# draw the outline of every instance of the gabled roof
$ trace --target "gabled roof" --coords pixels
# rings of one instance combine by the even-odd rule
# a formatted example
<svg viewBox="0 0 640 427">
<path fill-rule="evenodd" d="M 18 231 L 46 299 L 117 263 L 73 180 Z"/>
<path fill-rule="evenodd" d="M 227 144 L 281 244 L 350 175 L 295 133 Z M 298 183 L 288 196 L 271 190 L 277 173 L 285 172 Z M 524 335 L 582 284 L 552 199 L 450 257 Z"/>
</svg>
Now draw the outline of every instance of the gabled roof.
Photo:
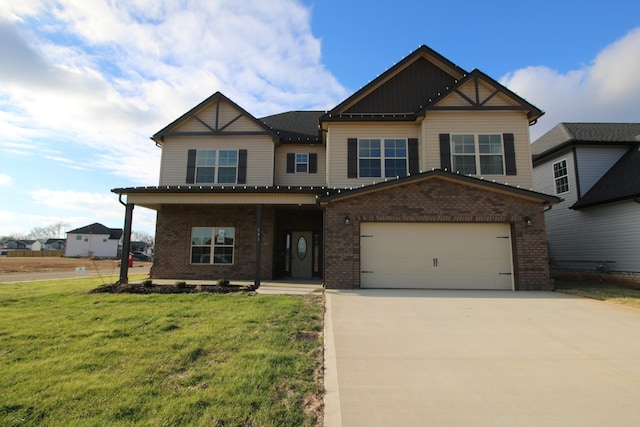
<svg viewBox="0 0 640 427">
<path fill-rule="evenodd" d="M 427 46 L 423 45 L 321 117 L 321 121 L 344 120 L 357 118 L 367 118 L 372 116 L 378 119 L 393 120 L 405 119 L 414 121 L 416 112 L 426 103 L 429 98 L 433 99 L 440 93 L 456 84 L 458 80 L 463 78 L 467 72 Z"/>
<path fill-rule="evenodd" d="M 319 125 L 319 118 L 326 112 L 322 111 L 291 111 L 260 118 L 260 120 L 280 137 L 280 142 L 287 143 L 321 143 L 322 141 Z"/>
<path fill-rule="evenodd" d="M 67 234 L 88 234 L 109 235 L 109 239 L 120 239 L 123 233 L 123 229 L 109 228 L 99 223 L 95 223 L 67 232 Z"/>
<path fill-rule="evenodd" d="M 43 243 L 46 245 L 52 244 L 58 242 L 66 242 L 66 239 L 64 238 L 49 238 Z"/>
<path fill-rule="evenodd" d="M 213 127 L 204 123 L 198 119 L 208 130 L 202 134 L 208 135 L 225 134 L 235 134 L 229 131 L 224 128 L 240 117 L 244 115 L 264 130 L 256 133 L 272 136 L 275 140 L 276 134 L 266 124 L 259 120 L 218 91 L 166 126 L 151 137 L 157 144 L 162 144 L 166 136 L 172 135 L 172 131 L 188 120 L 194 118 L 198 112 L 215 102 L 219 104 L 221 100 L 228 103 L 234 108 L 239 111 L 240 115 L 228 123 L 222 124 L 217 123 Z M 241 134 L 249 134 L 246 131 Z M 195 135 L 192 131 L 190 134 Z"/>
<path fill-rule="evenodd" d="M 536 201 L 545 205 L 557 204 L 562 200 L 559 197 L 521 188 L 460 174 L 454 173 L 439 169 L 434 170 L 399 178 L 386 180 L 379 183 L 350 189 L 339 190 L 320 199 L 319 203 L 324 204 L 343 199 L 365 195 L 373 192 L 432 179 L 439 179 L 460 184 L 479 188 L 512 196 Z"/>
<path fill-rule="evenodd" d="M 570 208 L 574 209 L 578 209 L 630 199 L 640 199 L 640 147 L 633 147 L 626 152 L 620 159 L 594 186 Z"/>
<path fill-rule="evenodd" d="M 574 145 L 634 145 L 640 143 L 640 123 L 563 123 L 557 125 L 532 143 L 531 148 L 534 163 L 538 162 L 543 159 L 560 151 Z"/>
<path fill-rule="evenodd" d="M 394 120 L 411 121 L 424 116 L 427 110 L 520 110 L 526 112 L 531 124 L 545 113 L 482 72 L 476 69 L 469 73 L 426 46 L 423 45 L 415 51 L 321 117 L 319 121 L 380 120 L 390 121 Z M 444 98 L 452 94 L 456 94 L 465 100 L 461 105 L 451 106 L 438 105 Z M 460 88 L 471 81 L 476 84 L 476 94 L 470 98 L 461 92 Z M 482 81 L 487 85 L 493 88 L 492 93 L 485 97 L 479 96 L 478 81 Z M 507 98 L 509 102 L 503 105 L 486 104 L 497 95 Z"/>
<path fill-rule="evenodd" d="M 425 106 L 417 114 L 424 116 L 425 112 L 429 110 L 517 110 L 528 112 L 526 113 L 531 125 L 545 113 L 533 105 L 478 69 L 475 69 L 459 81 L 452 88 L 447 88 L 434 99 L 429 99 Z M 455 106 L 442 106 L 441 103 L 447 96 L 455 94 L 465 101 L 463 105 Z M 459 89 L 471 82 L 475 85 L 475 90 L 473 96 L 467 96 Z M 491 100 L 495 100 L 497 96 L 502 96 L 509 100 L 509 105 L 492 105 Z M 480 81 L 492 88 L 491 94 L 485 95 L 480 93 L 479 87 Z"/>
</svg>

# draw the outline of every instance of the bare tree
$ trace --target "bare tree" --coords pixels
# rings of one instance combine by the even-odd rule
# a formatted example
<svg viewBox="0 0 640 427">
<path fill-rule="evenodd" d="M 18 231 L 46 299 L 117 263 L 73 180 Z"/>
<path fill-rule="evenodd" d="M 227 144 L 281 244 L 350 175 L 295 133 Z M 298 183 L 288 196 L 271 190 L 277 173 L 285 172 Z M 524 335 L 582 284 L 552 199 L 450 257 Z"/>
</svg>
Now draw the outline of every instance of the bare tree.
<svg viewBox="0 0 640 427">
<path fill-rule="evenodd" d="M 43 242 L 50 238 L 55 238 L 62 237 L 63 230 L 70 227 L 70 225 L 64 222 L 60 222 L 53 224 L 42 227 L 34 227 L 28 235 L 29 238 L 39 240 Z"/>
<path fill-rule="evenodd" d="M 154 236 L 146 232 L 140 231 L 133 231 L 132 234 L 132 241 L 139 241 L 143 242 L 149 247 L 153 247 L 154 245 Z"/>
</svg>

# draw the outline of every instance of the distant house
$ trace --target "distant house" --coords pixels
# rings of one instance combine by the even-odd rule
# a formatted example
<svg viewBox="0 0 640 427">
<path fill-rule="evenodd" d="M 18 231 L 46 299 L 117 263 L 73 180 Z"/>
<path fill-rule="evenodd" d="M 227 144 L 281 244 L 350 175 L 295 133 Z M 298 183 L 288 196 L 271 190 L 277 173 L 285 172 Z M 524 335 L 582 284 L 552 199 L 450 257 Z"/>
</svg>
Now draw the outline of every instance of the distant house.
<svg viewBox="0 0 640 427">
<path fill-rule="evenodd" d="M 564 200 L 545 213 L 546 226 L 552 265 L 556 270 L 579 270 L 604 271 L 625 278 L 640 280 L 640 177 L 640 123 L 560 123 L 532 144 L 534 172 L 534 190 L 559 196 Z"/>
<path fill-rule="evenodd" d="M 4 249 L 17 250 L 21 250 L 38 251 L 42 250 L 42 243 L 37 240 L 9 240 L 3 244 Z"/>
<path fill-rule="evenodd" d="M 66 239 L 62 238 L 50 238 L 45 241 L 43 246 L 43 250 L 64 250 L 65 248 L 66 243 Z"/>
<path fill-rule="evenodd" d="M 123 229 L 109 228 L 99 223 L 95 223 L 90 225 L 67 232 L 65 252 L 65 257 L 88 257 L 111 258 L 116 258 L 119 254 L 122 243 Z"/>
</svg>

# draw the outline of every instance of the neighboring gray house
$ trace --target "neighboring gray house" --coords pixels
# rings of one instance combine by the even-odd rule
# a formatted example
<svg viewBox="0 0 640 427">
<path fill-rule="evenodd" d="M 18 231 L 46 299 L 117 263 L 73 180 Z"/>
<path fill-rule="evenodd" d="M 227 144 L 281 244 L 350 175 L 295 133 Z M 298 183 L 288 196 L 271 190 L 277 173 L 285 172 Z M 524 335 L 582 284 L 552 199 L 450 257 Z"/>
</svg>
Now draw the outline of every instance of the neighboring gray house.
<svg viewBox="0 0 640 427">
<path fill-rule="evenodd" d="M 10 240 L 4 243 L 4 249 L 17 250 L 21 250 L 38 251 L 42 250 L 42 245 L 40 241 L 36 240 Z"/>
<path fill-rule="evenodd" d="M 66 239 L 62 238 L 50 238 L 45 241 L 43 246 L 43 250 L 63 250 L 65 249 Z"/>
<path fill-rule="evenodd" d="M 111 258 L 116 258 L 119 254 L 122 243 L 123 231 L 122 229 L 109 228 L 99 223 L 95 223 L 90 225 L 67 232 L 65 255 L 67 257 L 88 257 Z"/>
<path fill-rule="evenodd" d="M 618 279 L 640 280 L 640 123 L 560 123 L 533 143 L 531 148 L 534 168 L 534 189 L 540 192 L 557 195 L 564 200 L 546 212 L 545 217 L 551 263 L 555 269 L 589 270 L 609 272 Z"/>
</svg>

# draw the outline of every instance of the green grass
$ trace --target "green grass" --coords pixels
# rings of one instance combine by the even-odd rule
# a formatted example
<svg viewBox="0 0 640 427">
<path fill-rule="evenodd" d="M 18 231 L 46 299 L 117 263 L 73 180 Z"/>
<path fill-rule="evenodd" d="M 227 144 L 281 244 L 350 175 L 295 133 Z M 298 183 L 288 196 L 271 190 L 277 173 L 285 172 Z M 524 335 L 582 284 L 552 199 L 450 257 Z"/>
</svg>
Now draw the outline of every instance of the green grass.
<svg viewBox="0 0 640 427">
<path fill-rule="evenodd" d="M 161 295 L 91 294 L 86 292 L 102 284 L 99 278 L 88 278 L 17 284 L 0 285 L 0 426 L 64 425 L 69 426 L 116 425 L 294 426 L 313 426 L 320 422 L 322 387 L 317 381 L 322 360 L 322 296 L 270 296 L 239 293 L 220 295 L 206 293 Z M 315 411 L 305 411 L 304 406 L 315 406 Z"/>
<path fill-rule="evenodd" d="M 614 303 L 640 309 L 640 285 L 627 285 L 606 283 L 586 282 L 562 281 L 555 281 L 556 291 Z"/>
</svg>

